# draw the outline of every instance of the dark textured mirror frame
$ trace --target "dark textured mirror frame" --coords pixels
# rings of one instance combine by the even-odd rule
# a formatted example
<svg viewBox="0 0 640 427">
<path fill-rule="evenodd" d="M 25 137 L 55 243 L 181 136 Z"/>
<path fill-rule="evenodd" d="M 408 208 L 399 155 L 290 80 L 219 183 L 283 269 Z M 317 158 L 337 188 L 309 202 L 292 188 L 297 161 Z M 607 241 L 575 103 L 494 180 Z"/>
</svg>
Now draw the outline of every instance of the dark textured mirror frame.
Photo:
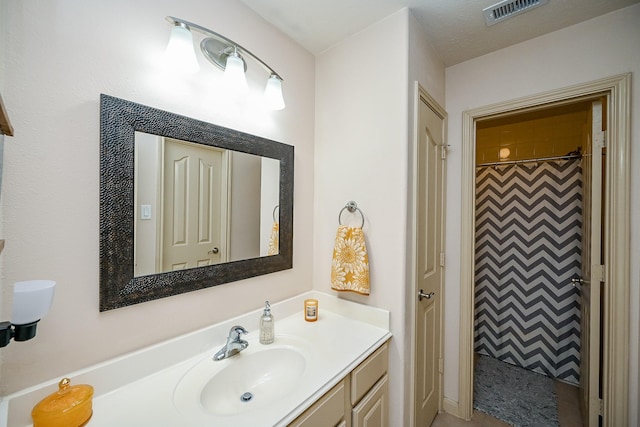
<svg viewBox="0 0 640 427">
<path fill-rule="evenodd" d="M 294 153 L 294 147 L 270 140 L 102 94 L 100 98 L 100 312 L 257 276 L 292 268 Z M 134 136 L 136 131 L 174 138 L 280 160 L 279 217 L 279 254 L 184 270 L 134 277 Z"/>
</svg>

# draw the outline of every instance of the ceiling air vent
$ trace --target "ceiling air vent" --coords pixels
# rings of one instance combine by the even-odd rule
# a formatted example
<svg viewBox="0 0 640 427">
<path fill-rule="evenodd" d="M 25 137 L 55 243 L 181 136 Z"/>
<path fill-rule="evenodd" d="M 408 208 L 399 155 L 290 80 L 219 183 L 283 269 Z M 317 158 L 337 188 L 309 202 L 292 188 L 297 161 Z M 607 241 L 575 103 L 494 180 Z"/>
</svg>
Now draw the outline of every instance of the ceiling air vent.
<svg viewBox="0 0 640 427">
<path fill-rule="evenodd" d="M 504 0 L 500 2 L 483 9 L 484 18 L 487 26 L 494 25 L 507 19 L 535 8 L 547 4 L 550 0 Z"/>
</svg>

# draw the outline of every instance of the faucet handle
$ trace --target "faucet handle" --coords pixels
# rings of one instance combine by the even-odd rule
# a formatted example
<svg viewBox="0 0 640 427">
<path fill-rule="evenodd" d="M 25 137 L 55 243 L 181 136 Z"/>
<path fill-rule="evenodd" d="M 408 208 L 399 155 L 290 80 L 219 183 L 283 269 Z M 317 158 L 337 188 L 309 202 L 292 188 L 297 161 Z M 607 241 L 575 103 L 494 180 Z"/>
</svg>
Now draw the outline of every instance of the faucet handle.
<svg viewBox="0 0 640 427">
<path fill-rule="evenodd" d="M 247 334 L 248 332 L 244 327 L 237 325 L 232 327 L 229 333 L 229 338 L 231 338 L 235 341 L 239 341 L 240 339 L 241 334 Z"/>
</svg>

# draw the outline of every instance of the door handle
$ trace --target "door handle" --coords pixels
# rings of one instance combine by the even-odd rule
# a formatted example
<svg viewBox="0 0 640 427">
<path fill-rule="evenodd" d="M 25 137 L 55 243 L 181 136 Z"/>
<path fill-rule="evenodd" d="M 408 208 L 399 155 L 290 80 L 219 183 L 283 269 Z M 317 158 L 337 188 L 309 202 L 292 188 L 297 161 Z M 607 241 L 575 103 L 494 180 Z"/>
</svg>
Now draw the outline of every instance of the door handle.
<svg viewBox="0 0 640 427">
<path fill-rule="evenodd" d="M 573 287 L 575 287 L 578 285 L 582 286 L 585 282 L 581 277 L 574 277 L 576 278 L 571 278 L 571 282 Z"/>
<path fill-rule="evenodd" d="M 217 247 L 214 247 L 212 250 L 208 251 L 208 254 L 218 254 L 219 250 Z"/>
<path fill-rule="evenodd" d="M 423 290 L 421 288 L 418 293 L 419 302 L 420 300 L 421 302 L 423 298 L 430 299 L 434 296 L 435 296 L 435 294 L 434 292 L 430 292 L 425 294 Z"/>
</svg>

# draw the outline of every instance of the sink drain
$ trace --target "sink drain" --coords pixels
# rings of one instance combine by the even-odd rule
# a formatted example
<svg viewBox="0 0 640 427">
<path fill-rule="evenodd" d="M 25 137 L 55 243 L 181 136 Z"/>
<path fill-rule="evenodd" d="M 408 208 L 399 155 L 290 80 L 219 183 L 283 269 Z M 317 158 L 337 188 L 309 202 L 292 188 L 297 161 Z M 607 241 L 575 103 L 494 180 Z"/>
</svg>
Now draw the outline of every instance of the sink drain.
<svg viewBox="0 0 640 427">
<path fill-rule="evenodd" d="M 253 398 L 253 394 L 250 392 L 245 392 L 240 396 L 240 400 L 243 402 L 248 402 L 252 400 Z"/>
</svg>

